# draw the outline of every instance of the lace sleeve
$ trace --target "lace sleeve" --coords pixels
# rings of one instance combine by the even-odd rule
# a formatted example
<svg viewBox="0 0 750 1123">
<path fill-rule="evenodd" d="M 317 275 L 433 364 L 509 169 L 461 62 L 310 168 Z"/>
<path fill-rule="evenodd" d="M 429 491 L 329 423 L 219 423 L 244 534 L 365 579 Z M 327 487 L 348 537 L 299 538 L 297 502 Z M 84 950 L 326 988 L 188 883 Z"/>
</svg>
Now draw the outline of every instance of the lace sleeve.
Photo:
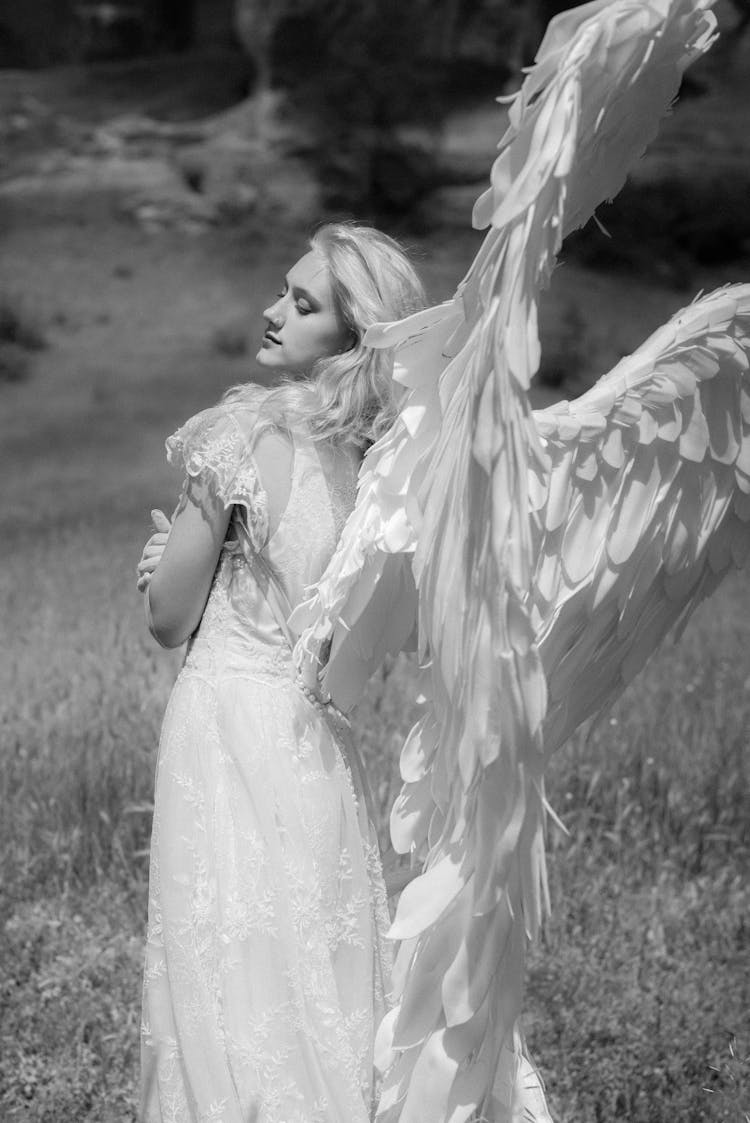
<svg viewBox="0 0 750 1123">
<path fill-rule="evenodd" d="M 203 411 L 190 419 L 166 441 L 167 458 L 170 463 L 183 466 L 187 477 L 203 479 L 226 507 L 237 506 L 242 508 L 243 521 L 254 549 L 261 550 L 268 537 L 268 503 L 266 494 L 260 482 L 254 458 L 251 452 L 251 437 L 254 420 L 247 405 L 230 401 Z"/>
</svg>

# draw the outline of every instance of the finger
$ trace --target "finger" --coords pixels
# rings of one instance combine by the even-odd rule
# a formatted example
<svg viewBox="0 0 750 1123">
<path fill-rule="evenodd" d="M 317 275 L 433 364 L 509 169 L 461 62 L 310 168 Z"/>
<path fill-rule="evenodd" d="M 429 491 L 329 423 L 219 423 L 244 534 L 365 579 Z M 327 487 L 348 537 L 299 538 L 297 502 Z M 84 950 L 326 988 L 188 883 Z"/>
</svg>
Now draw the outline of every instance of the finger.
<svg viewBox="0 0 750 1123">
<path fill-rule="evenodd" d="M 168 538 L 168 535 L 160 533 L 152 536 L 146 543 L 143 550 L 144 553 L 150 550 L 152 552 L 156 551 L 163 552 Z"/>
<path fill-rule="evenodd" d="M 149 553 L 150 554 L 144 553 L 138 563 L 137 567 L 139 571 L 152 570 L 158 565 L 162 555 L 161 551 Z"/>
<path fill-rule="evenodd" d="M 162 552 L 164 551 L 169 535 L 164 533 L 158 533 L 153 535 L 149 538 L 144 546 L 143 550 L 144 554 L 148 550 L 158 550 Z"/>
<path fill-rule="evenodd" d="M 151 511 L 151 516 L 153 524 L 158 532 L 164 533 L 168 533 L 171 528 L 171 524 L 169 519 L 164 512 L 159 509 L 155 509 Z"/>
</svg>

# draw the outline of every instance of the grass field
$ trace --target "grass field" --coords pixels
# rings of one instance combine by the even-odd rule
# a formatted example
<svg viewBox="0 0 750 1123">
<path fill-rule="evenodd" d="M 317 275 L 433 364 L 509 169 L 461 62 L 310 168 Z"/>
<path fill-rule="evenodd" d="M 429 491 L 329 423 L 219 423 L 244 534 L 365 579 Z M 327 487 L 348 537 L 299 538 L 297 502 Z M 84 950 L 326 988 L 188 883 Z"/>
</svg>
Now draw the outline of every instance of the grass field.
<svg viewBox="0 0 750 1123">
<path fill-rule="evenodd" d="M 192 241 L 149 240 L 129 226 L 77 224 L 17 230 L 6 238 L 0 273 L 0 291 L 24 299 L 46 340 L 25 380 L 0 385 L 0 439 L 5 450 L 0 611 L 6 633 L 0 673 L 0 837 L 2 853 L 0 1118 L 9 1122 L 132 1121 L 137 1077 L 139 995 L 152 783 L 159 724 L 179 656 L 158 650 L 147 636 L 133 580 L 152 505 L 168 506 L 179 484 L 162 463 L 162 439 L 176 424 L 248 374 L 248 357 L 221 343 L 274 288 L 300 234 L 292 230 L 270 242 L 256 233 Z M 528 1036 L 547 1083 L 553 1113 L 560 1123 L 742 1121 L 750 1118 L 750 801 L 747 748 L 750 731 L 750 628 L 747 574 L 739 573 L 699 612 L 678 647 L 663 650 L 599 727 L 564 748 L 552 765 L 549 796 L 570 834 L 551 828 L 548 848 L 554 914 L 532 958 L 527 1006 Z M 682 296 L 569 270 L 552 296 L 548 311 L 552 334 L 574 305 L 583 311 L 575 359 L 602 369 L 679 305 Z M 399 744 L 412 719 L 412 667 L 402 658 L 378 675 L 356 721 L 380 807 L 384 843 L 388 807 L 398 787 Z M 425 272 L 437 298 L 451 290 L 474 247 L 465 242 L 421 246 Z M 251 321 L 248 355 L 261 326 Z"/>
</svg>

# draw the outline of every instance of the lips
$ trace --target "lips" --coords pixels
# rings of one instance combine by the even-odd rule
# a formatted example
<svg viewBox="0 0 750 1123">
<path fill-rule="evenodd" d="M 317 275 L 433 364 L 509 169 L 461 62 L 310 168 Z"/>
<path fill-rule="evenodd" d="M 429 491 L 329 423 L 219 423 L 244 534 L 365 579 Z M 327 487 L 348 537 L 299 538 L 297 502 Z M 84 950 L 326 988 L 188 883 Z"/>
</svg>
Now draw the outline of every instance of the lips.
<svg viewBox="0 0 750 1123">
<path fill-rule="evenodd" d="M 264 333 L 263 340 L 264 342 L 268 342 L 273 344 L 280 345 L 281 342 L 279 338 L 271 332 L 268 331 Z"/>
</svg>

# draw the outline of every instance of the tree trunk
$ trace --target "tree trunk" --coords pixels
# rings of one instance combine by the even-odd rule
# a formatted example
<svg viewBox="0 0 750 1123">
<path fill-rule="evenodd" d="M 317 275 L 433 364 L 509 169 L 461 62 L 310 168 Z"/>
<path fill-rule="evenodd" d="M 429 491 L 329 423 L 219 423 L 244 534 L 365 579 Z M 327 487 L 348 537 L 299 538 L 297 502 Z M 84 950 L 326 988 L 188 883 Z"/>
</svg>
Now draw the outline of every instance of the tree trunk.
<svg viewBox="0 0 750 1123">
<path fill-rule="evenodd" d="M 272 0 L 235 0 L 234 23 L 240 43 L 252 61 L 255 73 L 252 100 L 258 139 L 266 143 L 271 136 L 272 84 L 271 49 L 274 31 L 283 12 L 284 4 Z"/>
</svg>

